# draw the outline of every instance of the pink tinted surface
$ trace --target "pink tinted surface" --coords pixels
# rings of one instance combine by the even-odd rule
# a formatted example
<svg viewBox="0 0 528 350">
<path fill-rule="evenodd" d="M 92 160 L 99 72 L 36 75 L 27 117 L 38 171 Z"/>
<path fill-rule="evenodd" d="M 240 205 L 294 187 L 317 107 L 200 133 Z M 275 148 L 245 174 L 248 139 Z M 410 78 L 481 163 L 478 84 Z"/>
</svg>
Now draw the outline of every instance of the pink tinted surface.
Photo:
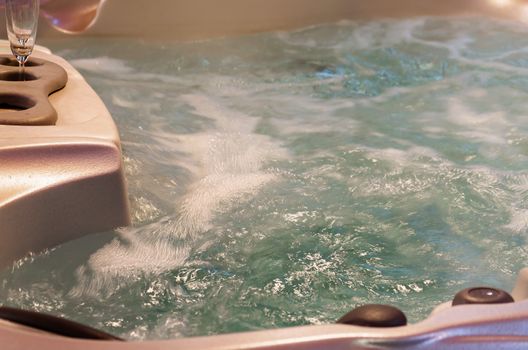
<svg viewBox="0 0 528 350">
<path fill-rule="evenodd" d="M 100 6 L 105 0 L 40 0 L 41 6 L 41 16 L 47 19 L 53 27 L 60 31 L 72 33 L 78 33 L 87 29 L 95 22 Z M 0 6 L 5 7 L 5 0 L 0 0 Z"/>
</svg>

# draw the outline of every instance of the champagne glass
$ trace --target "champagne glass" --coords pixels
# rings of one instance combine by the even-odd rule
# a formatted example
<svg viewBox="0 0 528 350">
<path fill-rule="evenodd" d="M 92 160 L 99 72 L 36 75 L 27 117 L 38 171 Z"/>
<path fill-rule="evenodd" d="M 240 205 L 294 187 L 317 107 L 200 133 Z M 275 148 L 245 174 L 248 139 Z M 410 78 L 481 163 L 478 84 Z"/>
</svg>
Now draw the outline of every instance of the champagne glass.
<svg viewBox="0 0 528 350">
<path fill-rule="evenodd" d="M 39 0 L 6 0 L 6 22 L 8 37 L 12 53 L 16 58 L 19 64 L 21 77 L 23 76 L 25 64 L 33 50 L 35 44 L 37 29 L 39 10 Z"/>
</svg>

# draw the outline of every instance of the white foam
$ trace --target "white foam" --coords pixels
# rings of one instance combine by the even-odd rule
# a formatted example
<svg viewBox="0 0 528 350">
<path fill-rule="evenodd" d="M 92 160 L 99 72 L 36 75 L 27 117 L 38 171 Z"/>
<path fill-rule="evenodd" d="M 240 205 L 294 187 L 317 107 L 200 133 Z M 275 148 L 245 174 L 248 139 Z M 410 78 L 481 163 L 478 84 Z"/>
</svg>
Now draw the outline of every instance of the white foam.
<svg viewBox="0 0 528 350">
<path fill-rule="evenodd" d="M 132 228 L 124 229 L 119 232 L 120 239 L 115 239 L 91 256 L 86 266 L 82 266 L 77 270 L 78 284 L 70 291 L 70 295 L 75 296 L 85 295 L 95 297 L 102 294 L 107 295 L 115 291 L 116 287 L 128 283 L 123 277 L 129 279 L 136 275 L 143 273 L 159 273 L 184 264 L 190 253 L 190 246 L 179 246 L 160 230 L 159 223 L 139 228 Z"/>
<path fill-rule="evenodd" d="M 278 32 L 277 37 L 284 42 L 295 46 L 315 48 L 338 49 L 349 49 L 360 50 L 391 46 L 398 43 L 411 40 L 413 30 L 423 24 L 426 18 L 413 18 L 405 20 L 386 20 L 372 21 L 359 25 L 354 21 L 341 21 L 339 25 L 346 28 L 341 35 L 331 32 L 330 35 L 323 36 L 319 36 L 318 40 L 306 35 L 312 29 L 320 28 L 320 26 L 306 27 L 296 31 L 284 32 Z M 353 27 L 355 30 L 347 30 L 347 27 Z"/>
<path fill-rule="evenodd" d="M 380 159 L 391 163 L 399 168 L 408 167 L 414 164 L 418 164 L 424 166 L 419 158 L 422 157 L 427 157 L 434 161 L 447 165 L 451 164 L 448 160 L 443 158 L 438 152 L 431 148 L 411 145 L 404 149 L 387 148 L 379 149 L 365 148 L 370 158 L 376 160 Z"/>
<path fill-rule="evenodd" d="M 448 111 L 447 120 L 454 124 L 461 126 L 471 126 L 469 127 L 480 126 L 489 129 L 493 129 L 498 126 L 508 125 L 507 124 L 504 117 L 504 112 L 497 112 L 477 113 L 472 110 L 459 99 L 455 97 L 448 99 Z"/>
<path fill-rule="evenodd" d="M 230 109 L 215 100 L 204 95 L 183 95 L 180 99 L 194 109 L 195 113 L 211 119 L 215 128 L 209 132 L 181 135 L 176 135 L 160 132 L 159 144 L 184 151 L 188 154 L 187 168 L 195 173 L 196 179 L 176 207 L 175 215 L 159 223 L 135 229 L 126 229 L 120 232 L 120 237 L 105 246 L 90 257 L 88 264 L 77 271 L 79 283 L 70 294 L 95 296 L 99 293 L 111 293 L 119 283 L 134 280 L 133 276 L 145 274 L 157 274 L 183 265 L 189 257 L 195 239 L 211 228 L 215 213 L 228 210 L 235 201 L 239 204 L 246 197 L 256 193 L 261 187 L 275 179 L 277 175 L 263 169 L 265 162 L 286 156 L 285 151 L 266 136 L 252 133 L 258 119 Z"/>
<path fill-rule="evenodd" d="M 231 201 L 240 199 L 243 195 L 254 192 L 262 186 L 275 178 L 276 174 L 269 173 L 261 169 L 265 160 L 282 158 L 286 153 L 266 136 L 262 135 L 252 134 L 258 119 L 247 116 L 239 112 L 229 110 L 213 100 L 202 95 L 187 95 L 182 97 L 198 114 L 212 118 L 216 123 L 218 130 L 215 134 L 207 134 L 207 149 L 202 147 L 199 153 L 204 172 L 203 177 L 193 185 L 191 190 L 182 201 L 179 219 L 171 231 L 180 235 L 189 236 L 208 229 L 214 213 L 222 203 L 226 205 Z M 203 134 L 198 141 L 203 144 Z"/>
<path fill-rule="evenodd" d="M 511 213 L 510 222 L 504 227 L 517 233 L 525 232 L 528 228 L 528 210 L 526 206 L 528 194 L 528 175 L 524 174 L 514 176 L 514 182 L 510 187 L 515 191 L 516 197 L 519 198 L 510 210 Z"/>
<path fill-rule="evenodd" d="M 455 133 L 459 136 L 465 139 L 474 141 L 478 141 L 484 143 L 496 145 L 500 145 L 507 144 L 507 140 L 501 136 L 495 135 L 489 132 L 473 131 L 462 131 Z"/>
<path fill-rule="evenodd" d="M 511 230 L 516 233 L 520 233 L 527 230 L 528 228 L 528 209 L 524 209 L 520 210 L 512 211 L 512 215 L 510 221 L 505 227 Z"/>
<path fill-rule="evenodd" d="M 102 57 L 92 58 L 78 59 L 70 60 L 70 63 L 75 67 L 79 69 L 85 70 L 96 73 L 100 73 L 123 74 L 130 73 L 134 70 L 128 66 L 125 61 L 104 56 Z"/>
<path fill-rule="evenodd" d="M 112 98 L 112 103 L 117 106 L 125 108 L 130 108 L 130 109 L 139 107 L 138 106 L 138 103 L 135 101 L 129 100 L 124 98 L 117 95 L 113 95 Z"/>
</svg>

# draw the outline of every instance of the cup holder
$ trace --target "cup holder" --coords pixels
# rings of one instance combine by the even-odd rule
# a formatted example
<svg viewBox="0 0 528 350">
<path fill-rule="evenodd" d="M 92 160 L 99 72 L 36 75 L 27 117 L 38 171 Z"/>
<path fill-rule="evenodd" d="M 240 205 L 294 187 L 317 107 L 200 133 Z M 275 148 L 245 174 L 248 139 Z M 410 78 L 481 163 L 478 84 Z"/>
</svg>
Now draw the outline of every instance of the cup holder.
<svg viewBox="0 0 528 350">
<path fill-rule="evenodd" d="M 12 71 L 10 72 L 0 73 L 0 81 L 31 81 L 39 79 L 34 75 L 30 73 L 26 72 L 22 72 Z"/>
<path fill-rule="evenodd" d="M 65 86 L 68 79 L 67 72 L 58 64 L 39 58 L 32 58 L 27 62 L 24 70 L 19 69 L 18 63 L 14 57 L 10 55 L 0 55 L 0 126 L 8 125 L 27 126 L 34 126 L 55 125 L 58 117 L 57 112 L 51 104 L 48 98 L 51 94 L 61 89 Z"/>
<path fill-rule="evenodd" d="M 15 94 L 0 94 L 0 113 L 5 112 L 21 111 L 26 110 L 35 106 L 36 102 L 30 98 L 26 96 Z"/>
<path fill-rule="evenodd" d="M 12 58 L 2 57 L 0 60 L 0 65 L 15 67 L 18 67 L 19 65 L 18 61 L 16 59 Z M 25 63 L 25 67 L 33 67 L 40 66 L 43 64 L 42 63 L 34 61 L 35 60 L 30 59 Z"/>
</svg>

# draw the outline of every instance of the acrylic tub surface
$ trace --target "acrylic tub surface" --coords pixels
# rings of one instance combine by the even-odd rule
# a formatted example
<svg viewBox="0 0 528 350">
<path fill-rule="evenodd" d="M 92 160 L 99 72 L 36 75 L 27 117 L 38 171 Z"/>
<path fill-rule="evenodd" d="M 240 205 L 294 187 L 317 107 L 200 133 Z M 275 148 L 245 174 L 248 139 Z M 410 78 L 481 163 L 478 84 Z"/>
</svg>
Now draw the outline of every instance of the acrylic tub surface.
<svg viewBox="0 0 528 350">
<path fill-rule="evenodd" d="M 292 29 L 319 23 L 330 22 L 346 19 L 369 19 L 376 18 L 483 13 L 508 17 L 523 17 L 523 9 L 517 6 L 504 6 L 512 1 L 496 0 L 447 0 L 443 1 L 403 0 L 396 1 L 382 0 L 373 0 L 366 2 L 362 0 L 226 0 L 219 1 L 213 0 L 157 0 L 145 6 L 145 0 L 78 0 L 74 2 L 67 0 L 50 0 L 43 6 L 47 12 L 48 21 L 42 21 L 39 31 L 42 35 L 51 36 L 65 35 L 55 29 L 62 27 L 90 36 L 137 36 L 154 39 L 179 39 L 188 40 L 213 37 L 244 34 L 281 29 Z M 513 3 L 523 5 L 522 1 Z"/>
<path fill-rule="evenodd" d="M 4 266 L 32 251 L 39 251 L 89 233 L 125 226 L 129 223 L 126 191 L 122 171 L 119 137 L 113 121 L 101 100 L 78 73 L 64 60 L 37 50 L 33 56 L 54 62 L 65 68 L 69 77 L 68 86 L 49 97 L 58 114 L 56 125 L 35 126 L 0 125 L 0 165 L 1 171 L 0 202 L 0 215 L 2 244 L 0 250 L 0 266 Z M 3 42 L 4 52 L 7 45 Z"/>
<path fill-rule="evenodd" d="M 134 342 L 127 343 L 110 341 L 83 341 L 48 335 L 44 333 L 36 333 L 19 326 L 8 324 L 0 329 L 0 335 L 6 350 L 13 350 L 33 348 L 37 347 L 42 350 L 67 348 L 72 349 L 144 350 L 155 349 L 209 349 L 213 350 L 228 349 L 346 349 L 354 350 L 365 349 L 495 349 L 521 349 L 528 341 L 528 336 L 525 325 L 528 320 L 528 300 L 513 304 L 497 305 L 468 305 L 451 308 L 436 313 L 425 321 L 411 326 L 382 329 L 341 325 L 329 325 L 291 328 L 278 330 L 193 338 L 170 341 Z"/>
<path fill-rule="evenodd" d="M 484 13 L 512 18 L 526 19 L 522 1 L 496 0 L 468 0 L 464 1 L 450 0 L 442 1 L 402 0 L 398 1 L 374 0 L 366 2 L 361 0 L 271 0 L 267 1 L 253 0 L 200 0 L 196 1 L 180 0 L 158 0 L 146 6 L 144 0 L 49 0 L 41 2 L 44 15 L 39 26 L 39 37 L 50 37 L 63 36 L 67 33 L 94 36 L 138 36 L 148 38 L 189 40 L 230 35 L 235 35 L 282 29 L 289 29 L 321 23 L 349 19 L 365 19 L 395 17 Z M 0 33 L 5 37 L 5 26 L 1 17 Z M 512 2 L 516 6 L 506 6 Z"/>
</svg>

